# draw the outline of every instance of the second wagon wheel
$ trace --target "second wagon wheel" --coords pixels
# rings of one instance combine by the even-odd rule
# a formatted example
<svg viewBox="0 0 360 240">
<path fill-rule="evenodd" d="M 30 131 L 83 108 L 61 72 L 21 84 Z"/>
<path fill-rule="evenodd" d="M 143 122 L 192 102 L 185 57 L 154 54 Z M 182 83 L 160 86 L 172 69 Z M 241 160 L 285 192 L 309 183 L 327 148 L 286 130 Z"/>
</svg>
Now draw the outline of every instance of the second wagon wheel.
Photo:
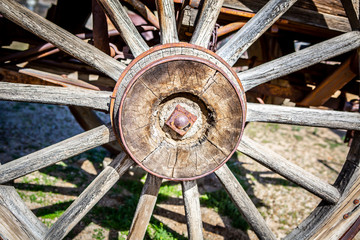
<svg viewBox="0 0 360 240">
<path fill-rule="evenodd" d="M 360 214 L 353 205 L 353 200 L 359 198 L 359 174 L 360 134 L 356 133 L 346 161 L 336 182 L 332 185 L 315 176 L 247 137 L 242 135 L 245 121 L 275 122 L 298 125 L 360 130 L 360 113 L 352 113 L 255 104 L 246 104 L 245 95 L 247 90 L 258 85 L 359 47 L 360 43 L 360 32 L 353 31 L 237 74 L 232 71 L 231 67 L 253 42 L 273 24 L 296 1 L 292 0 L 271 0 L 225 45 L 214 54 L 206 49 L 223 1 L 205 1 L 190 43 L 178 43 L 173 2 L 169 0 L 157 0 L 161 31 L 161 45 L 150 49 L 137 31 L 118 0 L 98 0 L 105 10 L 136 58 L 130 65 L 126 66 L 50 22 L 42 18 L 11 0 L 1 0 L 0 13 L 5 17 L 53 44 L 62 50 L 106 74 L 118 83 L 113 92 L 70 89 L 10 83 L 0 83 L 0 100 L 23 101 L 71 105 L 109 111 L 111 115 L 111 124 L 101 126 L 0 166 L 0 183 L 4 183 L 100 145 L 117 140 L 124 150 L 95 179 L 62 215 L 49 230 L 23 204 L 12 187 L 0 185 L 0 236 L 4 239 L 62 239 L 108 191 L 131 165 L 138 164 L 149 172 L 140 198 L 129 234 L 128 239 L 142 239 L 154 207 L 157 194 L 163 178 L 182 182 L 188 229 L 189 239 L 202 239 L 202 226 L 196 179 L 214 172 L 259 239 L 276 239 L 257 209 L 225 163 L 235 150 L 242 152 L 268 168 L 316 195 L 323 200 L 310 216 L 287 236 L 288 239 L 338 239 L 358 218 Z M 344 218 L 344 213 L 350 213 Z"/>
</svg>

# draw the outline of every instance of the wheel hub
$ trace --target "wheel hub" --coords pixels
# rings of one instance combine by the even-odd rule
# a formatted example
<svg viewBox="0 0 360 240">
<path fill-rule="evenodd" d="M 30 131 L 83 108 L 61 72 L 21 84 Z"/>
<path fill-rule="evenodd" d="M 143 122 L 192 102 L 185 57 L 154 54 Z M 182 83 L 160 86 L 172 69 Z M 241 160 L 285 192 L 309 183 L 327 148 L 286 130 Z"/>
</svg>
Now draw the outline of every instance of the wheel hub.
<svg viewBox="0 0 360 240">
<path fill-rule="evenodd" d="M 214 171 L 225 163 L 236 149 L 243 131 L 245 119 L 246 103 L 241 85 L 235 73 L 213 53 L 205 49 L 188 44 L 169 44 L 154 48 L 134 60 L 123 73 L 113 93 L 112 108 L 112 122 L 119 141 L 127 153 L 142 167 L 147 171 L 160 177 L 176 180 L 187 180 L 199 178 Z"/>
</svg>

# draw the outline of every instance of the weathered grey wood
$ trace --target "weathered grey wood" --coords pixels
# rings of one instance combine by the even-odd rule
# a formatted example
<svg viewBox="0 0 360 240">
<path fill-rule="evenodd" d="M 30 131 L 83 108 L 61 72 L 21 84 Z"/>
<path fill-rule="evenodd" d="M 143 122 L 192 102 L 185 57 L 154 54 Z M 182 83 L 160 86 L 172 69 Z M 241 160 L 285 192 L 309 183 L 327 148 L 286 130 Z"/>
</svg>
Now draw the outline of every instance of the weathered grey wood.
<svg viewBox="0 0 360 240">
<path fill-rule="evenodd" d="M 196 240 L 203 239 L 203 229 L 201 213 L 200 205 L 198 188 L 197 184 L 195 180 L 191 180 L 193 181 L 183 181 L 182 184 L 182 189 L 184 201 L 185 211 L 187 221 L 188 237 L 188 238 L 192 240 Z"/>
<path fill-rule="evenodd" d="M 326 110 L 304 108 L 294 107 L 280 106 L 265 104 L 267 105 L 252 103 L 248 103 L 247 122 L 269 122 L 289 124 L 308 126 L 320 127 L 335 128 L 353 130 L 360 130 L 360 113 L 353 113 L 349 112 Z"/>
<path fill-rule="evenodd" d="M 270 0 L 262 9 L 241 28 L 226 44 L 217 51 L 217 54 L 230 64 L 231 66 L 235 64 L 242 54 L 277 20 L 297 1 L 295 0 Z"/>
<path fill-rule="evenodd" d="M 245 136 L 243 136 L 237 150 L 252 158 L 256 161 L 275 172 L 289 180 L 289 181 L 293 182 L 319 197 L 332 203 L 336 203 L 340 199 L 340 194 L 338 190 L 334 187 L 316 176 L 306 171 L 300 167 L 293 163 L 287 160 L 278 154 Z"/>
<path fill-rule="evenodd" d="M 223 4 L 224 0 L 205 0 L 202 9 L 200 13 L 200 17 L 196 26 L 190 42 L 190 43 L 201 46 L 207 48 L 218 17 L 221 8 Z"/>
<path fill-rule="evenodd" d="M 85 132 L 35 152 L 7 163 L 0 166 L 0 183 L 6 182 L 43 168 L 81 153 L 93 148 L 115 140 L 116 139 L 111 126 L 109 125 L 104 125 Z"/>
<path fill-rule="evenodd" d="M 272 232 L 267 225 L 264 219 L 259 212 L 245 191 L 227 166 L 226 164 L 214 172 L 228 193 L 232 200 L 239 210 L 243 215 L 258 237 L 260 239 L 276 239 L 275 235 Z"/>
<path fill-rule="evenodd" d="M 148 174 L 143 188 L 141 194 L 132 223 L 127 239 L 137 240 L 138 239 L 144 239 L 145 234 L 154 208 L 156 203 L 157 197 L 162 181 L 162 179 L 150 174 Z"/>
<path fill-rule="evenodd" d="M 342 4 L 343 5 L 349 20 L 352 30 L 358 30 L 360 29 L 360 25 L 359 10 L 360 12 L 359 5 L 359 0 L 341 0 Z"/>
<path fill-rule="evenodd" d="M 157 0 L 156 3 L 159 17 L 161 34 L 160 35 L 161 42 L 162 44 L 179 42 L 176 24 L 174 2 L 173 0 Z"/>
<path fill-rule="evenodd" d="M 120 34 L 131 50 L 135 57 L 139 55 L 149 49 L 148 45 L 146 43 L 140 34 L 137 30 L 134 25 L 123 6 L 121 4 L 119 0 L 97 0 L 102 6 Z"/>
<path fill-rule="evenodd" d="M 357 219 L 360 215 L 359 210 L 353 211 L 357 206 L 353 203 L 354 199 L 359 199 L 360 193 L 360 170 L 359 166 L 360 156 L 360 132 L 355 132 L 355 134 L 345 163 L 334 185 L 338 188 L 342 195 L 337 204 L 330 204 L 324 201 L 322 201 L 310 215 L 284 239 L 291 240 L 316 239 L 321 239 L 338 240 Z M 346 214 L 352 212 L 346 220 L 342 217 Z"/>
<path fill-rule="evenodd" d="M 69 109 L 76 120 L 82 128 L 86 131 L 87 131 L 100 126 L 104 124 L 104 123 L 98 116 L 96 112 L 91 109 L 84 107 L 70 106 Z M 101 145 L 113 154 L 116 155 L 122 151 L 122 149 L 120 145 L 117 141 L 114 141 Z"/>
<path fill-rule="evenodd" d="M 25 204 L 17 193 L 15 188 L 11 186 L 0 186 L 0 238 L 4 240 L 14 240 L 33 239 L 39 240 L 43 238 L 48 230 L 46 226 L 39 220 Z"/>
<path fill-rule="evenodd" d="M 245 90 L 246 91 L 256 86 L 274 79 L 284 76 L 325 60 L 357 48 L 360 46 L 360 32 L 356 31 L 352 31 L 322 42 L 291 54 L 279 58 L 261 65 L 239 73 L 238 75 L 242 83 Z"/>
<path fill-rule="evenodd" d="M 82 61 L 104 73 L 116 81 L 120 76 L 122 72 L 126 67 L 125 65 L 107 55 L 91 45 L 86 43 L 72 34 L 36 14 L 21 5 L 15 1 L 9 0 L 0 0 L 0 13 L 5 17 L 27 30 L 33 33 L 39 37 L 53 44 L 63 51 Z"/>
<path fill-rule="evenodd" d="M 314 0 L 310 1 L 304 0 L 299 0 L 280 18 L 294 22 L 299 24 L 295 24 L 305 30 L 314 33 L 315 29 L 321 33 L 328 32 L 323 30 L 327 29 L 340 32 L 347 32 L 351 30 L 349 22 L 342 8 L 340 1 L 332 0 Z M 234 9 L 251 13 L 257 13 L 269 0 L 260 0 L 256 1 L 250 0 L 225 0 L 223 6 Z"/>
<path fill-rule="evenodd" d="M 63 76 L 47 72 L 35 69 L 27 68 L 19 68 L 18 71 L 19 73 L 24 74 L 38 78 L 42 79 L 42 80 L 66 87 L 77 87 L 94 90 L 100 90 L 99 88 L 93 85 L 81 80 L 65 76 L 66 77 Z"/>
<path fill-rule="evenodd" d="M 135 163 L 124 153 L 120 153 L 93 181 L 80 195 L 59 218 L 50 229 L 46 235 L 44 239 L 50 240 L 57 239 L 63 239 L 70 231 L 93 207 L 111 188 L 128 169 L 128 168 Z"/>
<path fill-rule="evenodd" d="M 88 107 L 93 109 L 109 111 L 109 107 L 111 92 L 103 91 L 97 91 L 82 89 L 65 88 L 61 87 L 46 86 L 14 83 L 0 82 L 0 99 L 3 100 L 13 101 L 28 102 L 32 102 L 63 105 L 78 106 Z"/>
</svg>

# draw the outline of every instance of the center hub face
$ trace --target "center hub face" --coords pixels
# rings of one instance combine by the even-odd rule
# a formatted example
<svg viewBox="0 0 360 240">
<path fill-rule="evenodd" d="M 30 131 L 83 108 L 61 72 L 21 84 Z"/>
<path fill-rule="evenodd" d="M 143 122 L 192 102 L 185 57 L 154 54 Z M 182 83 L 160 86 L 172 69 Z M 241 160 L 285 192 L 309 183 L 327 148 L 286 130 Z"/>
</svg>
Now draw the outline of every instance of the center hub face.
<svg viewBox="0 0 360 240">
<path fill-rule="evenodd" d="M 134 60 L 123 75 L 113 94 L 117 98 L 112 102 L 113 110 L 113 125 L 121 144 L 129 155 L 141 166 L 147 171 L 161 177 L 176 180 L 187 180 L 199 178 L 215 170 L 225 163 L 236 149 L 241 137 L 245 120 L 245 103 L 241 86 L 236 76 L 226 64 L 217 59 L 216 55 L 203 49 L 195 48 L 204 56 L 199 58 L 199 54 L 176 54 L 177 48 L 194 48 L 194 46 L 181 44 L 177 45 L 173 44 L 156 48 Z M 121 84 L 127 85 L 126 89 L 121 88 Z M 130 79 L 129 83 L 125 82 Z"/>
</svg>

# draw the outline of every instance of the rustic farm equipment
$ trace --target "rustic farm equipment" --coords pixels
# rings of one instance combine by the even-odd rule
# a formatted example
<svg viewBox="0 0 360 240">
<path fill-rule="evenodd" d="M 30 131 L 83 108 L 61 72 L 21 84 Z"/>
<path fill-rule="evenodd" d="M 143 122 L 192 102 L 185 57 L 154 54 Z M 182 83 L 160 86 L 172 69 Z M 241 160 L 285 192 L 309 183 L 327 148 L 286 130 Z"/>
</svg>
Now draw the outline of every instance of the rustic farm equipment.
<svg viewBox="0 0 360 240">
<path fill-rule="evenodd" d="M 47 16 L 50 22 L 12 0 L 2 0 L 0 4 L 1 28 L 8 34 L 1 34 L 0 45 L 7 45 L 14 40 L 29 42 L 31 49 L 20 52 L 1 48 L 1 65 L 0 99 L 6 100 L 68 105 L 86 132 L 0 166 L 0 184 L 7 182 L 103 144 L 118 156 L 104 169 L 50 229 L 44 226 L 21 201 L 14 188 L 4 185 L 0 185 L 0 237 L 4 239 L 62 239 L 111 188 L 130 166 L 138 164 L 149 173 L 142 191 L 128 238 L 143 239 L 163 178 L 181 182 L 190 239 L 202 239 L 202 226 L 196 179 L 214 172 L 259 239 L 272 239 L 276 238 L 246 193 L 225 163 L 235 151 L 239 151 L 317 196 L 323 200 L 310 216 L 288 235 L 286 239 L 336 239 L 352 235 L 358 229 L 360 212 L 354 206 L 354 200 L 359 198 L 360 113 L 272 105 L 247 102 L 246 97 L 260 98 L 264 102 L 275 102 L 268 97 L 288 98 L 300 106 L 329 106 L 339 111 L 344 105 L 344 92 L 359 95 L 358 82 L 353 80 L 358 76 L 358 49 L 360 45 L 359 18 L 359 1 L 342 0 L 344 8 L 335 1 L 305 1 L 287 0 L 253 1 L 212 0 L 196 1 L 165 0 L 149 1 L 127 0 L 122 2 L 117 0 L 80 1 L 58 1 L 58 6 Z M 255 121 L 345 129 L 355 131 L 348 156 L 336 182 L 332 185 L 292 163 L 243 134 L 245 123 Z M 101 76 L 96 83 L 65 77 L 54 70 L 58 68 L 76 68 L 81 72 Z M 93 32 L 84 32 L 84 21 L 92 9 L 93 15 Z M 111 124 L 103 124 L 92 110 L 109 112 Z M 311 45 L 294 53 L 294 40 Z M 150 25 L 135 27 L 134 22 L 139 21 L 139 15 L 143 15 Z M 108 25 L 101 9 L 106 13 L 117 31 L 106 29 Z M 61 50 L 91 67 L 83 65 L 64 55 L 57 55 Z M 14 65 L 25 61 L 31 62 L 26 68 Z M 343 93 L 338 98 L 332 98 L 333 93 L 339 90 Z M 71 5 L 73 9 L 66 15 L 66 7 Z M 14 23 L 35 35 L 15 27 Z M 159 19 L 152 13 L 155 9 L 158 13 Z M 152 37 L 145 39 L 150 30 Z M 135 12 L 128 13 L 125 6 Z M 309 83 L 316 89 L 308 88 Z M 246 53 L 249 58 L 241 58 Z"/>
</svg>

